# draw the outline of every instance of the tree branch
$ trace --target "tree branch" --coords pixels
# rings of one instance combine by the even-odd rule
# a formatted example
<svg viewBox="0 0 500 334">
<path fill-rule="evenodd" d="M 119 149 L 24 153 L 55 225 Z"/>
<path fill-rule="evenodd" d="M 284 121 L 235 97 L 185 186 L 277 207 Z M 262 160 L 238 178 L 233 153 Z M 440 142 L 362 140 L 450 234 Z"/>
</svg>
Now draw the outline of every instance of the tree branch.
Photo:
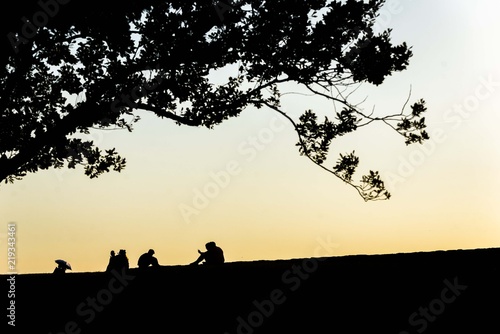
<svg viewBox="0 0 500 334">
<path fill-rule="evenodd" d="M 154 113 L 158 116 L 164 118 L 168 118 L 173 120 L 179 123 L 190 126 L 201 126 L 200 122 L 194 121 L 175 114 L 169 111 L 167 111 L 161 108 L 142 103 L 138 103 L 137 108 L 153 112 Z"/>
<path fill-rule="evenodd" d="M 390 195 L 386 190 L 384 193 L 378 192 L 376 196 L 373 195 L 369 192 L 375 187 L 368 187 L 361 185 L 357 185 L 343 177 L 338 173 L 326 167 L 311 157 L 308 151 L 301 135 L 300 134 L 298 127 L 295 121 L 289 116 L 284 112 L 277 107 L 265 101 L 263 102 L 259 102 L 265 104 L 268 107 L 277 112 L 283 116 L 293 125 L 296 132 L 299 140 L 299 144 L 303 147 L 304 155 L 311 161 L 316 165 L 328 172 L 332 174 L 341 180 L 355 189 L 362 198 L 366 201 L 373 201 L 384 200 L 389 199 Z M 251 101 L 253 102 L 257 102 L 259 101 Z"/>
</svg>

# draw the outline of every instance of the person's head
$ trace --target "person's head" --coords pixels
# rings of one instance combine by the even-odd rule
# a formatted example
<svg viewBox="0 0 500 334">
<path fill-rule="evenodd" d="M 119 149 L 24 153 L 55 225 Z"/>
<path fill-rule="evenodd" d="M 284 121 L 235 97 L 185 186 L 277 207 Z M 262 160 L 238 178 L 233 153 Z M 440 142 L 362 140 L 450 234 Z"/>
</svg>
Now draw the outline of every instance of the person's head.
<svg viewBox="0 0 500 334">
<path fill-rule="evenodd" d="M 205 245 L 207 250 L 210 250 L 215 248 L 216 246 L 215 242 L 211 241 L 211 242 L 206 243 L 206 245 Z"/>
<path fill-rule="evenodd" d="M 115 252 L 113 249 L 110 253 L 110 254 L 112 257 L 115 256 Z"/>
<path fill-rule="evenodd" d="M 152 255 L 156 254 L 155 253 L 153 249 L 149 249 L 148 254 L 152 256 Z"/>
<path fill-rule="evenodd" d="M 126 255 L 126 251 L 123 249 L 122 248 L 119 252 L 119 255 Z"/>
</svg>

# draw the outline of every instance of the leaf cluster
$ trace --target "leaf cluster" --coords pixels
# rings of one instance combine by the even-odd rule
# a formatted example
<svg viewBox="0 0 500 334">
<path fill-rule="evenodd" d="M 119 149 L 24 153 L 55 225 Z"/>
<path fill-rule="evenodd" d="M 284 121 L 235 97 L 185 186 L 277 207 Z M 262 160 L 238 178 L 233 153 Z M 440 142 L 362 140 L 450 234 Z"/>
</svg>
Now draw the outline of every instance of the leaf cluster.
<svg viewBox="0 0 500 334">
<path fill-rule="evenodd" d="M 300 153 L 307 155 L 318 164 L 322 164 L 327 157 L 332 140 L 336 138 L 344 135 L 357 129 L 357 124 L 359 120 L 352 109 L 344 108 L 341 112 L 336 115 L 337 123 L 330 121 L 327 116 L 322 123 L 318 123 L 317 116 L 312 110 L 308 110 L 300 116 L 299 121 L 296 128 L 301 140 L 296 144 L 299 148 Z"/>
</svg>

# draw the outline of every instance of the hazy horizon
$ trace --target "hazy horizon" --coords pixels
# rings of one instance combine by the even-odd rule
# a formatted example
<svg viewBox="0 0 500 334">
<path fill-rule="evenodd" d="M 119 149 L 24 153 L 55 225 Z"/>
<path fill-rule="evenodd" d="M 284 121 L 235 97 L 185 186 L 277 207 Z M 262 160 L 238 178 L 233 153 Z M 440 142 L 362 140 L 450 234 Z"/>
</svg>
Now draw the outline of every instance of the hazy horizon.
<svg viewBox="0 0 500 334">
<path fill-rule="evenodd" d="M 268 262 L 281 261 L 290 261 L 303 259 L 326 258 L 352 257 L 361 256 L 379 256 L 402 255 L 442 252 L 469 251 L 479 251 L 500 249 L 500 247 L 480 247 L 482 248 L 448 249 L 424 250 L 420 251 L 406 252 L 382 253 L 377 253 L 367 254 L 363 253 L 357 254 L 347 254 L 327 256 L 296 257 L 292 258 L 255 259 L 253 259 L 234 261 L 226 261 L 225 264 L 246 263 Z M 66 270 L 66 274 L 77 273 L 106 273 L 106 267 L 99 269 L 90 271 Z M 44 274 L 53 274 L 53 270 L 57 265 L 54 261 L 54 268 L 45 272 L 26 272 L 18 273 L 15 275 Z M 160 267 L 178 267 L 189 266 L 189 263 L 179 263 L 161 264 L 160 262 Z M 138 266 L 132 261 L 129 269 L 135 270 L 133 269 L 139 270 Z M 9 273 L 0 273 L 0 275 L 9 276 Z M 201 263 L 199 266 L 203 266 Z"/>
</svg>

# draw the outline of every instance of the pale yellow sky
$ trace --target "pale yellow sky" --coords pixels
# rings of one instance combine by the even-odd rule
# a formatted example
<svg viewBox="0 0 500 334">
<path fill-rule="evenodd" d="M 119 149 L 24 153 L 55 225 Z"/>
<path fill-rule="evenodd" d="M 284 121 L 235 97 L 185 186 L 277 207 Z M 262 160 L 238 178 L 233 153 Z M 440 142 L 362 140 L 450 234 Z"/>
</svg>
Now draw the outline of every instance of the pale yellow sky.
<svg viewBox="0 0 500 334">
<path fill-rule="evenodd" d="M 129 161 L 123 173 L 108 173 L 95 180 L 87 179 L 81 170 L 49 170 L 30 175 L 12 185 L 0 185 L 0 241 L 5 245 L 8 222 L 17 223 L 17 272 L 52 272 L 57 258 L 68 260 L 76 271 L 102 271 L 106 266 L 110 250 L 126 249 L 133 267 L 142 253 L 153 247 L 162 265 L 186 264 L 194 260 L 207 241 L 213 240 L 224 249 L 227 261 L 406 252 L 497 247 L 500 243 L 500 213 L 497 191 L 500 184 L 499 132 L 500 78 L 498 33 L 500 25 L 494 16 L 498 6 L 495 1 L 400 1 L 388 2 L 381 17 L 380 28 L 393 27 L 394 42 L 407 41 L 414 53 L 407 71 L 393 75 L 380 87 L 363 86 L 354 97 L 361 100 L 368 95 L 365 107 L 382 113 L 400 110 L 412 85 L 412 99 L 425 98 L 429 110 L 427 117 L 431 140 L 423 146 L 407 146 L 388 128 L 377 126 L 349 135 L 333 144 L 332 161 L 341 153 L 356 150 L 361 160 L 358 176 L 370 169 L 379 170 L 393 196 L 389 201 L 365 203 L 354 190 L 300 156 L 295 145 L 297 139 L 292 127 L 272 111 L 248 109 L 239 117 L 211 130 L 178 126 L 145 114 L 133 133 L 110 131 L 91 134 L 102 148 L 115 147 Z M 330 105 L 301 96 L 287 96 L 284 100 L 285 109 L 292 115 L 298 115 L 308 108 L 322 112 L 331 111 Z M 6 255 L 0 262 L 0 273 L 8 272 Z"/>
</svg>

